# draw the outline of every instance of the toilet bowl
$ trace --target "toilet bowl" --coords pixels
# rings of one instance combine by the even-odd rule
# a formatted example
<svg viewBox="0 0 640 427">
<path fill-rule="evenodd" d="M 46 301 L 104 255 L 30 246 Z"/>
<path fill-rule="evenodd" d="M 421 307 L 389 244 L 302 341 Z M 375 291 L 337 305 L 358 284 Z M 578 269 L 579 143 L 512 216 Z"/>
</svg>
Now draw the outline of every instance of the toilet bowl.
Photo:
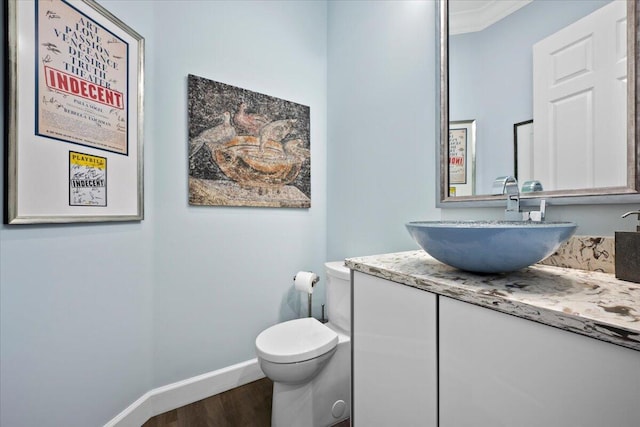
<svg viewBox="0 0 640 427">
<path fill-rule="evenodd" d="M 339 335 L 314 318 L 301 318 L 277 324 L 263 331 L 256 339 L 256 351 L 261 368 L 267 377 L 273 381 L 288 384 L 297 384 L 309 381 L 315 377 L 325 365 L 336 350 Z"/>
<path fill-rule="evenodd" d="M 342 262 L 330 262 L 325 264 L 327 278 L 326 291 L 329 323 L 324 324 L 313 318 L 304 318 L 287 321 L 270 327 L 260 333 L 256 339 L 256 352 L 260 366 L 266 376 L 274 382 L 272 410 L 272 427 L 327 427 L 350 417 L 350 272 Z"/>
</svg>

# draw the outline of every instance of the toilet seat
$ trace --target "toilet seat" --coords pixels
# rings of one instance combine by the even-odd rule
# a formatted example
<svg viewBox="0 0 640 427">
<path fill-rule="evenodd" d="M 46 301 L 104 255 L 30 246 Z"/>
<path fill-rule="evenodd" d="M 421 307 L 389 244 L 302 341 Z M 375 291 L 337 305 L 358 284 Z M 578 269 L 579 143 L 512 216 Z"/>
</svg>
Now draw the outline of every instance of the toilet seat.
<svg viewBox="0 0 640 427">
<path fill-rule="evenodd" d="M 267 361 L 275 363 L 293 363 L 305 361 L 322 355 L 335 348 L 338 342 L 338 334 L 314 318 L 301 318 L 280 323 L 268 328 L 258 335 L 256 339 L 256 350 L 259 357 Z"/>
</svg>

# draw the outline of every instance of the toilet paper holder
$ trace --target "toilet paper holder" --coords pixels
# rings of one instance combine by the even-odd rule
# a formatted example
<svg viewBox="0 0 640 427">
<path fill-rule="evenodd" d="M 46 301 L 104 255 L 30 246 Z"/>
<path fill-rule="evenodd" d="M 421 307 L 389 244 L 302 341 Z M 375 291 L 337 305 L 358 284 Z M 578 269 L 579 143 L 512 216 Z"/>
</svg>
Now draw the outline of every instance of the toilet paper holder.
<svg viewBox="0 0 640 427">
<path fill-rule="evenodd" d="M 312 317 L 312 294 L 310 291 L 308 294 L 308 317 Z M 312 287 L 316 285 L 319 281 L 319 277 L 315 276 L 312 281 L 311 284 Z M 295 282 L 297 275 L 294 275 L 293 280 Z"/>
</svg>

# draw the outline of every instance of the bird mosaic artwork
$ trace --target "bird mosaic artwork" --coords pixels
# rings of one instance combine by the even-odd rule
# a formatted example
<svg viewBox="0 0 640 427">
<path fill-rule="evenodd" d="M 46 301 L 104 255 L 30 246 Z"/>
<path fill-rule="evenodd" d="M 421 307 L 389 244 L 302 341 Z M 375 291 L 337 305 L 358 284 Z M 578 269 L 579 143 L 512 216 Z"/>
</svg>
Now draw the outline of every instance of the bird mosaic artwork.
<svg viewBox="0 0 640 427">
<path fill-rule="evenodd" d="M 260 151 L 263 151 L 265 146 L 269 141 L 280 142 L 292 131 L 293 127 L 297 120 L 295 119 L 288 119 L 284 120 L 277 120 L 266 125 L 260 130 L 259 141 Z"/>
<path fill-rule="evenodd" d="M 212 145 L 225 143 L 233 139 L 236 135 L 236 130 L 230 123 L 231 116 L 229 112 L 225 111 L 223 114 L 223 123 L 214 127 L 205 130 L 196 137 L 191 140 L 189 146 L 189 158 L 192 159 L 202 148 L 206 144 Z"/>
<path fill-rule="evenodd" d="M 269 119 L 265 116 L 260 114 L 250 113 L 247 112 L 247 105 L 245 102 L 241 102 L 237 111 L 233 119 L 235 124 L 240 128 L 250 135 L 257 136 L 262 128 L 269 123 Z"/>
<path fill-rule="evenodd" d="M 188 106 L 189 128 L 188 153 L 189 185 L 189 204 L 203 206 L 237 206 L 307 208 L 311 206 L 310 115 L 310 108 L 304 105 L 189 74 L 188 79 Z"/>
<path fill-rule="evenodd" d="M 304 142 L 300 139 L 294 139 L 288 141 L 284 143 L 284 151 L 288 157 L 292 158 L 296 158 L 302 160 L 304 160 L 310 157 L 310 151 L 304 147 Z"/>
<path fill-rule="evenodd" d="M 214 159 L 220 168 L 226 176 L 244 186 L 263 187 L 277 187 L 291 183 L 298 175 L 304 162 L 309 156 L 309 150 L 301 147 L 303 141 L 299 139 L 284 140 L 292 133 L 296 119 L 286 119 L 272 122 L 265 125 L 260 132 L 258 138 L 251 136 L 242 136 L 215 148 L 213 152 Z"/>
<path fill-rule="evenodd" d="M 191 161 L 206 146 L 212 159 L 226 177 L 244 187 L 277 187 L 291 183 L 298 176 L 303 164 L 310 156 L 309 150 L 305 148 L 303 139 L 285 139 L 293 133 L 297 119 L 285 119 L 268 122 L 265 115 L 246 113 L 247 105 L 243 102 L 231 121 L 231 115 L 227 110 L 223 114 L 223 123 L 205 130 L 189 142 L 189 157 Z M 234 124 L 238 127 L 241 134 L 235 129 Z"/>
</svg>

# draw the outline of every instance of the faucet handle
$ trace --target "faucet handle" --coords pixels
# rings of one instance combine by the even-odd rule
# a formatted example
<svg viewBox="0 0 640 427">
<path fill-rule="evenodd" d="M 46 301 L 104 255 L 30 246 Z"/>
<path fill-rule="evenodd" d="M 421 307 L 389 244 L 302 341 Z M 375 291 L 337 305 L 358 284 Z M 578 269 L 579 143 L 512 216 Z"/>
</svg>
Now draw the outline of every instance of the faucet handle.
<svg viewBox="0 0 640 427">
<path fill-rule="evenodd" d="M 542 199 L 540 203 L 540 210 L 538 211 L 534 211 L 526 212 L 525 219 L 526 220 L 530 220 L 536 222 L 541 222 L 545 220 L 546 204 L 546 200 Z"/>
<path fill-rule="evenodd" d="M 625 218 L 628 216 L 636 214 L 637 216 L 638 222 L 638 226 L 637 224 L 636 229 L 639 233 L 640 231 L 640 211 L 629 211 L 622 215 L 621 218 Z"/>
</svg>

